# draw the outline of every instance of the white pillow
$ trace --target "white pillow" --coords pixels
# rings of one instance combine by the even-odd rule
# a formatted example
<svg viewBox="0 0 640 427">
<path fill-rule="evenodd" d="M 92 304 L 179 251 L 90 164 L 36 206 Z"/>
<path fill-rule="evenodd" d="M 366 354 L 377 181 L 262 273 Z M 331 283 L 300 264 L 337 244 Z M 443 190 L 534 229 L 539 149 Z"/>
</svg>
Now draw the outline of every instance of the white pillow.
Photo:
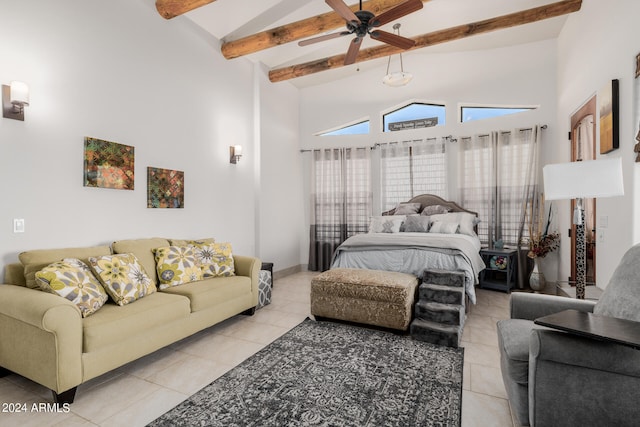
<svg viewBox="0 0 640 427">
<path fill-rule="evenodd" d="M 398 233 L 405 219 L 404 215 L 385 216 L 371 217 L 369 228 L 369 233 Z"/>
<path fill-rule="evenodd" d="M 432 223 L 428 233 L 457 234 L 459 229 L 459 224 L 450 222 L 451 223 L 436 221 Z"/>
<path fill-rule="evenodd" d="M 436 221 L 447 223 L 452 223 L 459 224 L 459 228 L 458 233 L 467 235 L 475 237 L 476 235 L 474 228 L 474 222 L 477 217 L 473 214 L 465 212 L 455 212 L 453 213 L 439 214 L 431 216 L 431 220 L 435 222 Z"/>
</svg>

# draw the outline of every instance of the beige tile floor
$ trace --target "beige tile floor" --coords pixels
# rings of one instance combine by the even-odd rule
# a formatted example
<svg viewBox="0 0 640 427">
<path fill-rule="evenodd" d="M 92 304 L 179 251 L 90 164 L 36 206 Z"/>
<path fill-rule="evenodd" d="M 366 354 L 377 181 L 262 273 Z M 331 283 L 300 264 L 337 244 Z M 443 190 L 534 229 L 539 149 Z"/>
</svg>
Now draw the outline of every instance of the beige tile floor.
<svg viewBox="0 0 640 427">
<path fill-rule="evenodd" d="M 254 316 L 237 316 L 80 386 L 69 413 L 0 413 L 0 426 L 40 427 L 49 426 L 143 426 L 156 418 L 229 370 L 305 319 L 309 314 L 309 290 L 311 278 L 318 273 L 302 272 L 276 280 L 271 304 L 257 311 Z M 511 415 L 500 373 L 496 328 L 496 320 L 508 317 L 509 294 L 477 289 L 477 302 L 468 317 L 463 336 L 465 352 L 462 417 L 462 426 L 513 426 Z M 50 391 L 15 374 L 0 379 L 0 403 L 26 403 L 29 410 L 34 403 L 51 401 Z"/>
</svg>

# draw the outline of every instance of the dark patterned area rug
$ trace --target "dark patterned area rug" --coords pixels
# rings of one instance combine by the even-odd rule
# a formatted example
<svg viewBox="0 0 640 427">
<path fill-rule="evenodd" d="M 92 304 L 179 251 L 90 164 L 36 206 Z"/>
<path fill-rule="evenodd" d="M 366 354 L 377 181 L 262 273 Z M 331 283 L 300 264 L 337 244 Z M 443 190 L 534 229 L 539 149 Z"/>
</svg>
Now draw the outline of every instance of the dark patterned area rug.
<svg viewBox="0 0 640 427">
<path fill-rule="evenodd" d="M 317 322 L 308 319 L 149 425 L 154 426 L 460 426 L 461 412 L 463 350 L 437 346 L 388 332 L 334 322 Z"/>
</svg>

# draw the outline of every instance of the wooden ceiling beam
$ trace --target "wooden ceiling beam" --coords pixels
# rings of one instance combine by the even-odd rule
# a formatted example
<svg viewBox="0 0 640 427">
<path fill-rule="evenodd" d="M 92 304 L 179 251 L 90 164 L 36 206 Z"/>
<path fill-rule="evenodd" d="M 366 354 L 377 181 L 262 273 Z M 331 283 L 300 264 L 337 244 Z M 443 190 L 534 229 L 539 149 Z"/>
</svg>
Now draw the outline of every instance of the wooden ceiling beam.
<svg viewBox="0 0 640 427">
<path fill-rule="evenodd" d="M 411 50 L 423 48 L 480 34 L 522 25 L 564 15 L 578 11 L 581 7 L 582 0 L 563 0 L 555 3 L 493 18 L 429 33 L 413 38 L 417 43 Z M 269 72 L 269 78 L 271 82 L 277 82 L 338 68 L 343 67 L 345 54 L 341 54 L 330 57 L 291 66 L 274 69 Z M 362 62 L 403 52 L 405 51 L 387 44 L 361 50 L 357 57 L 356 62 Z"/>
<path fill-rule="evenodd" d="M 333 11 L 281 26 L 232 41 L 224 42 L 221 47 L 222 54 L 227 59 L 231 59 L 256 52 L 290 42 L 295 41 L 346 26 L 345 20 Z M 370 0 L 363 3 L 363 10 L 368 10 L 377 15 L 390 9 L 406 0 Z M 359 10 L 359 3 L 349 7 L 354 11 Z M 421 0 L 426 2 L 431 0 Z"/>
<path fill-rule="evenodd" d="M 197 8 L 216 1 L 217 0 L 156 0 L 156 8 L 160 15 L 166 19 L 170 19 L 188 12 Z"/>
</svg>

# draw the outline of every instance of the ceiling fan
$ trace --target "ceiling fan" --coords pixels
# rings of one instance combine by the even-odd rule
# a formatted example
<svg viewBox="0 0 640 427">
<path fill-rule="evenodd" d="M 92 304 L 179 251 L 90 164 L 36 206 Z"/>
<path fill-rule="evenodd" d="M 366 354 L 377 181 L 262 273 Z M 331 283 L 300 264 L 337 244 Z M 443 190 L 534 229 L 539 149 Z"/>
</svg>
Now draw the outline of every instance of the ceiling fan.
<svg viewBox="0 0 640 427">
<path fill-rule="evenodd" d="M 328 5 L 346 21 L 347 31 L 324 35 L 299 42 L 299 46 L 304 46 L 315 43 L 352 34 L 356 36 L 350 44 L 344 60 L 344 65 L 354 64 L 363 39 L 367 34 L 374 39 L 397 47 L 403 49 L 409 49 L 415 45 L 415 41 L 398 35 L 377 29 L 378 27 L 416 11 L 422 9 L 424 3 L 420 0 L 408 0 L 377 16 L 371 12 L 366 10 L 362 10 L 362 0 L 360 0 L 360 10 L 354 12 L 345 4 L 343 0 L 324 0 Z"/>
</svg>

